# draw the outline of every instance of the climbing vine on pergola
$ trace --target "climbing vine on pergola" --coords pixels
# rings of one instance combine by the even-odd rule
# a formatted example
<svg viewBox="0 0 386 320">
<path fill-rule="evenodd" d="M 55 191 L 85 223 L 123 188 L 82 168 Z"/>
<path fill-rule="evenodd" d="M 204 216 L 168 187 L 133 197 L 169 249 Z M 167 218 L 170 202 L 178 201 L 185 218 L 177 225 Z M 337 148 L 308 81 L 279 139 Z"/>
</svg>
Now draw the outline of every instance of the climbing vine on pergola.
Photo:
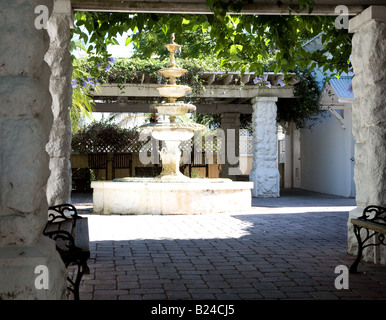
<svg viewBox="0 0 386 320">
<path fill-rule="evenodd" d="M 95 54 L 93 59 L 104 59 L 108 58 L 107 45 L 117 43 L 116 37 L 126 32 L 130 33 L 126 42 L 138 45 L 143 33 L 150 29 L 163 30 L 165 34 L 176 33 L 176 43 L 184 45 L 183 31 L 193 31 L 200 29 L 203 33 L 208 32 L 215 45 L 214 51 L 217 58 L 221 59 L 223 64 L 234 70 L 245 71 L 245 65 L 249 65 L 249 71 L 260 75 L 263 70 L 263 63 L 272 52 L 276 52 L 276 61 L 275 72 L 285 72 L 298 66 L 302 68 L 307 66 L 312 69 L 317 64 L 325 70 L 337 71 L 338 74 L 350 68 L 349 57 L 351 53 L 351 36 L 347 30 L 335 28 L 335 16 L 325 16 L 297 15 L 295 11 L 290 15 L 279 16 L 227 14 L 228 10 L 236 11 L 241 9 L 243 4 L 249 1 L 237 1 L 207 0 L 207 5 L 213 10 L 212 15 L 165 14 L 137 14 L 97 12 L 77 12 L 75 26 L 72 32 L 84 40 L 88 47 L 88 52 Z M 303 47 L 304 42 L 323 32 L 322 40 L 325 47 L 324 51 L 307 52 Z M 298 0 L 300 8 L 306 7 L 311 12 L 313 0 Z M 332 53 L 326 56 L 326 52 Z"/>
<path fill-rule="evenodd" d="M 116 36 L 128 33 L 126 44 L 132 43 L 139 51 L 148 30 L 162 30 L 166 37 L 175 32 L 177 43 L 184 45 L 186 32 L 200 32 L 213 43 L 209 53 L 220 62 L 220 66 L 230 71 L 253 72 L 257 75 L 261 75 L 267 69 L 267 61 L 272 60 L 269 71 L 287 73 L 296 70 L 311 70 L 318 67 L 327 72 L 338 74 L 349 71 L 350 67 L 349 57 L 351 53 L 351 35 L 344 29 L 335 28 L 335 16 L 297 15 L 295 10 L 289 15 L 278 16 L 256 15 L 242 15 L 237 13 L 248 0 L 207 0 L 207 4 L 214 13 L 209 15 L 167 14 L 140 14 L 93 12 L 76 12 L 75 27 L 72 32 L 85 42 L 91 61 L 95 64 L 108 64 L 108 58 L 107 45 L 117 43 Z M 293 110 L 287 106 L 288 114 L 279 113 L 284 121 L 291 120 L 298 124 L 302 122 L 303 118 L 315 113 L 318 109 L 317 87 L 312 79 L 308 86 L 297 91 L 303 98 L 297 101 L 292 101 Z M 321 34 L 324 49 L 311 52 L 305 50 L 304 44 L 315 36 Z M 313 0 L 298 0 L 298 8 L 312 11 Z M 230 10 L 236 14 L 227 14 Z"/>
</svg>

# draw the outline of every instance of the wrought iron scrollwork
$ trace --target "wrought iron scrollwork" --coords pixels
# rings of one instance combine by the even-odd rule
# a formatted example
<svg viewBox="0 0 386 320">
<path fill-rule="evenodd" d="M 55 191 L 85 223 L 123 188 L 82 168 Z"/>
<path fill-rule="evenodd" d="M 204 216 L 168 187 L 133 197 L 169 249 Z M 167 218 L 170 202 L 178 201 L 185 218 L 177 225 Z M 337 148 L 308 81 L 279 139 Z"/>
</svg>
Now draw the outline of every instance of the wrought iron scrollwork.
<svg viewBox="0 0 386 320">
<path fill-rule="evenodd" d="M 77 270 L 75 280 L 68 276 L 67 279 L 69 283 L 68 290 L 73 293 L 75 300 L 79 300 L 79 288 L 82 276 L 85 274 L 89 273 L 89 269 L 87 265 L 87 260 L 89 257 L 89 250 L 78 248 L 75 244 L 75 234 L 76 220 L 85 218 L 78 215 L 75 206 L 68 204 L 62 204 L 49 207 L 48 221 L 44 229 L 43 234 L 56 242 L 56 249 L 59 253 L 66 267 L 70 265 L 77 265 Z"/>
<path fill-rule="evenodd" d="M 83 274 L 89 274 L 89 268 L 85 262 L 80 260 L 81 259 L 76 259 L 75 261 L 65 263 L 66 267 L 66 268 L 70 265 L 76 264 L 77 267 L 75 281 L 69 276 L 68 275 L 67 279 L 70 284 L 71 285 L 67 287 L 68 290 L 72 292 L 74 296 L 74 300 L 79 300 L 79 288 L 80 284 Z"/>
<path fill-rule="evenodd" d="M 52 212 L 49 212 L 48 217 L 49 222 L 56 222 L 68 220 L 73 219 L 74 221 L 79 218 L 83 218 L 77 214 L 77 211 L 75 207 L 71 204 L 59 204 L 61 205 L 50 206 L 48 210 Z"/>
<path fill-rule="evenodd" d="M 386 217 L 385 212 L 386 214 L 386 208 L 380 206 L 370 205 L 365 208 L 361 217 L 357 218 L 360 220 L 375 222 L 383 225 L 386 226 Z"/>
<path fill-rule="evenodd" d="M 356 219 L 352 219 L 353 226 L 353 230 L 357 240 L 358 245 L 358 249 L 357 256 L 354 262 L 350 268 L 350 273 L 357 273 L 357 267 L 362 257 L 363 249 L 372 246 L 386 245 L 386 239 L 385 234 L 371 229 L 374 228 L 374 224 L 379 226 L 381 229 L 384 228 L 386 233 L 386 208 L 379 206 L 371 205 L 366 207 L 363 211 L 362 215 Z M 359 225 L 355 224 L 355 220 L 357 220 L 370 223 L 367 225 Z M 361 232 L 365 229 L 365 233 Z M 369 240 L 373 239 L 373 241 Z M 379 230 L 378 228 L 375 229 Z"/>
<path fill-rule="evenodd" d="M 63 230 L 54 230 L 52 231 L 44 231 L 43 233 L 44 235 L 49 237 L 53 240 L 55 240 L 57 244 L 59 242 L 56 240 L 63 240 L 63 243 L 66 248 L 71 249 L 75 249 L 75 241 L 73 236 L 70 232 Z M 64 252 L 63 248 L 61 248 L 57 245 L 56 244 L 56 248 L 60 253 Z"/>
</svg>

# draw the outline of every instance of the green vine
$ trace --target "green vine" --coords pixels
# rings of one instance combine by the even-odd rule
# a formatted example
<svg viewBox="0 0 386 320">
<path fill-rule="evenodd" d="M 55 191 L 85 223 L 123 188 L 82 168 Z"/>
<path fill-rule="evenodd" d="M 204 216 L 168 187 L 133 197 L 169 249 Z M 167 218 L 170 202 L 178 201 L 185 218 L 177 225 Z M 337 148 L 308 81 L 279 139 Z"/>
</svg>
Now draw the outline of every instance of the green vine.
<svg viewBox="0 0 386 320">
<path fill-rule="evenodd" d="M 301 68 L 297 66 L 291 71 L 296 74 L 299 81 L 295 86 L 294 91 L 295 98 L 280 99 L 277 104 L 278 108 L 278 115 L 277 120 L 282 123 L 289 122 L 294 122 L 297 127 L 303 127 L 306 119 L 311 121 L 314 116 L 319 114 L 319 102 L 321 94 L 321 90 L 318 85 L 312 72 L 309 68 Z M 117 58 L 109 70 L 104 69 L 100 71 L 100 77 L 96 80 L 100 83 L 112 83 L 120 85 L 141 81 L 166 81 L 157 74 L 160 69 L 168 67 L 169 59 L 160 60 L 152 58 L 148 59 L 133 58 L 129 59 L 125 58 Z M 206 71 L 210 71 L 214 72 L 218 71 L 227 72 L 228 70 L 223 66 L 221 66 L 221 62 L 213 58 L 197 59 L 187 59 L 178 59 L 179 67 L 187 69 L 188 73 L 181 77 L 180 83 L 188 85 L 193 88 L 193 97 L 206 89 L 203 81 L 200 76 Z M 208 115 L 194 114 L 193 117 L 196 122 L 207 125 L 213 128 L 218 128 L 220 125 L 220 117 L 215 115 Z M 250 129 L 251 123 L 251 119 L 250 115 L 243 115 L 241 119 L 241 128 L 245 128 Z M 95 66 L 85 59 L 84 64 L 80 67 L 86 72 L 90 72 Z M 271 61 L 263 67 L 267 71 L 271 71 L 275 64 Z M 266 82 L 256 81 L 256 85 L 264 86 Z"/>
<path fill-rule="evenodd" d="M 137 129 L 129 129 L 123 128 L 116 124 L 113 124 L 108 121 L 103 121 L 99 122 L 95 121 L 84 128 L 77 131 L 72 138 L 72 150 L 81 154 L 115 152 L 127 152 L 127 147 L 131 150 L 138 150 L 146 141 L 139 140 L 139 133 Z"/>
<path fill-rule="evenodd" d="M 280 99 L 277 103 L 277 121 L 283 123 L 290 122 L 294 122 L 297 128 L 303 128 L 305 125 L 307 119 L 310 127 L 320 112 L 320 107 L 321 90 L 316 81 L 312 71 L 307 68 L 301 69 L 297 67 L 294 71 L 296 74 L 299 82 L 294 89 L 294 98 L 284 99 Z"/>
<path fill-rule="evenodd" d="M 169 57 L 162 60 L 151 58 L 147 59 L 133 58 L 120 58 L 114 59 L 114 64 L 110 66 L 107 70 L 99 65 L 95 65 L 93 62 L 83 58 L 78 60 L 77 65 L 85 72 L 96 74 L 98 83 L 112 83 L 122 85 L 129 83 L 148 82 L 155 82 L 160 81 L 165 84 L 166 79 L 162 79 L 158 72 L 160 69 L 167 68 L 169 63 Z M 190 58 L 182 59 L 178 59 L 178 67 L 186 69 L 188 72 L 179 79 L 179 83 L 191 86 L 193 90 L 193 96 L 206 89 L 204 88 L 203 81 L 200 77 L 205 71 L 227 71 L 220 67 L 220 62 L 212 57 L 202 59 Z"/>
<path fill-rule="evenodd" d="M 237 15 L 225 14 L 229 11 L 236 12 L 252 0 L 207 0 L 208 7 L 212 10 L 213 14 L 203 15 L 173 14 L 133 14 L 97 12 L 76 12 L 75 17 L 75 26 L 72 30 L 72 35 L 84 41 L 88 54 L 95 54 L 95 60 L 106 63 L 108 58 L 107 45 L 116 43 L 118 34 L 129 33 L 126 43 L 140 49 L 143 45 L 144 35 L 151 30 L 162 30 L 167 39 L 173 31 L 176 35 L 176 42 L 184 46 L 189 38 L 185 38 L 186 34 L 201 30 L 203 35 L 211 40 L 211 44 L 204 54 L 215 56 L 222 64 L 242 72 L 246 65 L 250 64 L 249 70 L 259 75 L 263 71 L 264 61 L 268 59 L 273 51 L 276 55 L 276 71 L 292 69 L 297 65 L 304 67 L 317 63 L 325 71 L 329 70 L 338 74 L 350 68 L 351 41 L 352 35 L 343 29 L 339 30 L 335 28 L 335 16 L 327 16 L 296 15 L 296 11 L 303 10 L 312 11 L 313 0 L 277 1 L 277 5 L 284 10 L 292 13 L 288 15 Z M 323 41 L 325 50 L 333 54 L 327 56 L 321 51 L 309 52 L 303 49 L 303 43 L 323 32 Z"/>
</svg>

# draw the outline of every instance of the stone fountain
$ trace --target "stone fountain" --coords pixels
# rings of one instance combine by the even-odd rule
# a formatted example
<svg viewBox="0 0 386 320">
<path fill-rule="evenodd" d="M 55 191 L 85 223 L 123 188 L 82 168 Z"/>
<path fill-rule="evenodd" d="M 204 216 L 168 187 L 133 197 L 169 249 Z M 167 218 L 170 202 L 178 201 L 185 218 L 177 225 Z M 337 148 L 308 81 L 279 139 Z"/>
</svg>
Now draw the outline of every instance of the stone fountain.
<svg viewBox="0 0 386 320">
<path fill-rule="evenodd" d="M 165 143 L 160 153 L 162 164 L 162 172 L 157 178 L 167 180 L 184 180 L 190 179 L 179 171 L 181 152 L 179 148 L 180 143 L 193 137 L 195 131 L 201 131 L 205 129 L 205 126 L 193 123 L 180 123 L 176 122 L 176 118 L 196 109 L 195 105 L 178 102 L 176 102 L 177 99 L 185 96 L 188 92 L 192 90 L 189 86 L 177 85 L 176 80 L 188 71 L 185 69 L 177 68 L 174 55 L 176 51 L 181 47 L 174 42 L 174 34 L 172 34 L 170 44 L 165 45 L 171 56 L 169 64 L 170 68 L 159 70 L 159 73 L 168 79 L 168 84 L 156 89 L 162 97 L 168 98 L 169 102 L 150 106 L 150 110 L 157 112 L 160 115 L 165 115 L 169 117 L 169 123 L 153 123 L 141 126 L 142 129 L 148 129 L 152 131 L 152 137 Z"/>
<path fill-rule="evenodd" d="M 230 212 L 251 209 L 251 190 L 253 186 L 253 182 L 235 182 L 229 179 L 192 179 L 182 174 L 179 169 L 181 156 L 180 143 L 192 138 L 195 131 L 202 131 L 206 126 L 194 123 L 185 123 L 176 121 L 178 117 L 196 109 L 194 105 L 175 101 L 179 98 L 183 97 L 192 89 L 188 86 L 176 84 L 177 79 L 188 71 L 177 67 L 174 54 L 181 47 L 174 42 L 174 33 L 171 37 L 171 43 L 164 46 L 170 51 L 170 68 L 159 70 L 159 73 L 168 79 L 168 84 L 155 88 L 163 98 L 167 98 L 168 102 L 153 105 L 149 108 L 161 115 L 169 116 L 169 122 L 161 123 L 152 123 L 141 126 L 141 130 L 150 130 L 153 138 L 163 141 L 164 146 L 160 153 L 162 165 L 162 171 L 159 176 L 152 178 L 139 178 L 131 177 L 116 179 L 112 181 L 94 181 L 90 184 L 93 189 L 93 212 L 101 214 L 196 214 Z"/>
</svg>

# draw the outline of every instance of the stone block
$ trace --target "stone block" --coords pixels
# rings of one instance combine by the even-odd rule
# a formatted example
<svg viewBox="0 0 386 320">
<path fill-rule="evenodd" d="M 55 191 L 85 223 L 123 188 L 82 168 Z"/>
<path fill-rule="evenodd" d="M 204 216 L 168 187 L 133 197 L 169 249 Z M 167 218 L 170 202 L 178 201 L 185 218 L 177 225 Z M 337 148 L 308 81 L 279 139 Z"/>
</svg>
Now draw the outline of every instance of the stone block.
<svg viewBox="0 0 386 320">
<path fill-rule="evenodd" d="M 65 50 L 61 48 L 54 47 L 50 47 L 45 56 L 44 59 L 51 68 L 52 76 L 52 77 L 57 78 L 64 77 L 71 73 L 72 64 L 71 63 L 71 56 L 68 50 Z"/>
<path fill-rule="evenodd" d="M 67 271 L 55 247 L 55 242 L 46 237 L 42 236 L 32 245 L 28 246 L 0 247 L 0 282 L 0 300 L 34 300 L 39 299 L 44 300 L 65 299 Z M 35 268 L 39 266 L 43 266 L 47 267 L 47 278 L 41 281 L 42 272 Z M 46 281 L 47 287 L 40 287 L 43 281 Z"/>
<path fill-rule="evenodd" d="M 49 109 L 51 101 L 51 97 L 48 91 L 44 87 L 42 82 L 37 79 L 29 77 L 9 76 L 0 76 L 0 96 L 2 103 L 0 114 L 0 116 L 15 117 L 34 117 L 41 118 L 47 115 L 51 116 Z"/>
<path fill-rule="evenodd" d="M 355 33 L 353 37 L 352 44 L 353 49 L 352 50 L 351 60 L 355 74 L 363 77 L 364 83 L 368 84 L 383 81 L 386 79 L 386 57 L 384 53 L 386 50 L 386 22 L 372 20 Z"/>
<path fill-rule="evenodd" d="M 66 158 L 51 158 L 49 166 L 51 173 L 47 183 L 47 197 L 48 205 L 51 206 L 64 203 L 69 203 L 71 199 L 72 179 L 71 165 L 70 161 Z"/>
<path fill-rule="evenodd" d="M 70 47 L 70 42 L 68 41 L 70 38 L 70 31 L 68 17 L 64 14 L 57 14 L 53 13 L 48 22 L 48 27 L 47 31 L 50 38 L 50 47 L 58 48 L 62 48 L 64 50 L 69 51 Z"/>
<path fill-rule="evenodd" d="M 0 47 L 0 70 L 1 74 L 10 75 L 26 74 L 35 77 L 41 72 L 40 67 L 36 64 L 41 59 L 41 55 L 45 53 L 48 47 L 41 41 L 40 36 L 33 33 L 28 36 L 29 40 L 25 42 L 24 38 L 18 37 L 18 32 L 15 33 L 10 33 L 2 34 L 2 44 Z M 25 58 L 27 54 L 29 58 Z"/>
<path fill-rule="evenodd" d="M 353 88 L 354 86 L 354 79 L 357 76 L 361 75 L 364 71 L 363 60 L 362 61 L 363 54 L 363 50 L 364 48 L 362 42 L 362 35 L 359 33 L 355 33 L 352 38 L 352 48 L 351 61 L 353 68 L 354 71 L 356 75 L 353 79 Z"/>
<path fill-rule="evenodd" d="M 21 0 L 14 1 L 3 1 L 0 5 L 0 10 L 2 17 L 0 24 L 0 31 L 2 35 L 0 50 L 0 73 L 4 75 L 25 75 L 36 76 L 41 73 L 41 60 L 48 48 L 48 35 L 45 29 L 35 29 L 35 19 L 39 18 L 34 12 L 36 6 L 41 5 L 45 5 L 48 9 L 50 14 L 52 7 L 52 1 L 48 0 L 35 1 Z"/>
<path fill-rule="evenodd" d="M 386 58 L 385 54 L 386 50 L 386 22 L 373 21 L 369 24 L 368 28 L 364 33 L 363 38 L 368 40 L 362 44 L 366 50 L 363 56 L 365 72 L 364 74 L 367 81 L 373 83 L 384 81 L 386 80 Z"/>
<path fill-rule="evenodd" d="M 0 118 L 1 140 L 1 164 L 2 170 L 1 174 L 2 202 L 3 206 L 17 212 L 34 212 L 40 205 L 44 196 L 44 188 L 49 175 L 48 164 L 48 154 L 44 151 L 48 138 L 39 118 L 7 117 L 5 118 Z"/>
<path fill-rule="evenodd" d="M 65 77 L 57 78 L 51 77 L 49 87 L 52 97 L 52 110 L 55 121 L 56 120 L 64 119 L 65 121 L 69 121 L 69 114 L 72 104 L 72 97 L 71 76 L 71 72 Z"/>
<path fill-rule="evenodd" d="M 364 126 L 375 126 L 386 127 L 386 110 L 385 106 L 386 96 L 386 92 L 384 83 L 381 83 L 365 86 L 364 87 L 363 96 L 360 103 L 364 106 L 359 110 L 360 117 L 362 118 L 362 122 Z"/>
<path fill-rule="evenodd" d="M 5 208 L 5 210 L 1 209 L 0 222 L 0 248 L 6 246 L 15 246 L 32 245 L 36 239 L 38 234 L 41 234 L 47 221 L 47 206 L 42 205 L 34 211 L 26 213 L 22 212 L 18 212 L 12 208 Z"/>
<path fill-rule="evenodd" d="M 254 186 L 252 190 L 252 195 L 255 197 L 275 198 L 280 196 L 280 174 L 277 168 L 269 168 L 265 167 L 257 167 L 252 169 L 250 173 L 250 180 L 254 182 Z"/>
<path fill-rule="evenodd" d="M 254 183 L 248 182 L 235 182 L 228 179 L 192 179 L 185 181 L 158 181 L 151 178 L 147 179 L 131 178 L 127 182 L 111 181 L 95 181 L 90 185 L 93 189 L 93 212 L 101 214 L 152 214 L 156 215 L 175 214 L 205 214 L 229 212 L 236 212 L 251 209 L 251 189 Z"/>
<path fill-rule="evenodd" d="M 360 73 L 356 73 L 352 80 L 353 91 L 355 92 L 355 98 L 357 99 L 361 99 L 363 96 L 364 81 L 363 72 L 358 72 Z M 355 64 L 355 70 L 358 69 Z M 358 102 L 358 101 L 359 100 L 355 101 Z M 357 72 L 356 70 L 355 72 Z"/>
<path fill-rule="evenodd" d="M 68 130 L 68 127 L 60 128 L 60 131 L 57 125 L 57 130 L 52 130 L 50 136 L 50 140 L 46 146 L 46 150 L 51 158 L 61 158 L 69 160 L 71 153 L 71 130 Z"/>
</svg>

